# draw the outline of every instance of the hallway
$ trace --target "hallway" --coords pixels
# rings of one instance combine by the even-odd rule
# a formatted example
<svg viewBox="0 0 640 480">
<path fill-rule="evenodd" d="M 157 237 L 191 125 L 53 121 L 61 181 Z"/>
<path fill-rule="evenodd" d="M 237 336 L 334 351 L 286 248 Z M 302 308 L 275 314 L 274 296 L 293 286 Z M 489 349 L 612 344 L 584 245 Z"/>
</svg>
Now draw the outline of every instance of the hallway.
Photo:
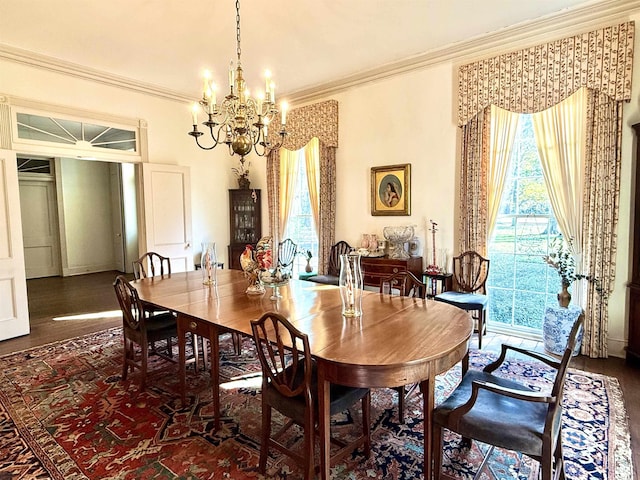
<svg viewBox="0 0 640 480">
<path fill-rule="evenodd" d="M 64 277 L 49 277 L 27 280 L 28 302 L 31 333 L 25 336 L 0 342 L 0 355 L 82 335 L 121 325 L 121 315 L 112 285 L 115 278 L 120 272 L 114 271 Z M 95 314 L 91 318 L 88 314 Z"/>
</svg>

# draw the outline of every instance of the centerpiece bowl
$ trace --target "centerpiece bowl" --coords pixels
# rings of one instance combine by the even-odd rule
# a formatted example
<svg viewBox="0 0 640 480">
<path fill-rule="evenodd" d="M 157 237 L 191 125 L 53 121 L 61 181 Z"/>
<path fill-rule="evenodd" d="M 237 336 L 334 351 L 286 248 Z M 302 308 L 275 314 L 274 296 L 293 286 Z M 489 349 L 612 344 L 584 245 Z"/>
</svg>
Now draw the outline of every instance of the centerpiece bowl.
<svg viewBox="0 0 640 480">
<path fill-rule="evenodd" d="M 414 236 L 414 226 L 388 226 L 383 229 L 384 238 L 385 237 L 389 243 L 389 257 L 395 259 L 406 259 L 410 257 L 405 248 L 405 243 L 409 242 Z"/>
<path fill-rule="evenodd" d="M 281 270 L 280 267 L 276 267 L 276 268 L 261 270 L 259 274 L 259 281 L 263 286 L 272 288 L 272 295 L 270 296 L 270 300 L 276 300 L 283 297 L 278 290 L 278 288 L 287 284 L 291 277 L 291 273 Z"/>
</svg>

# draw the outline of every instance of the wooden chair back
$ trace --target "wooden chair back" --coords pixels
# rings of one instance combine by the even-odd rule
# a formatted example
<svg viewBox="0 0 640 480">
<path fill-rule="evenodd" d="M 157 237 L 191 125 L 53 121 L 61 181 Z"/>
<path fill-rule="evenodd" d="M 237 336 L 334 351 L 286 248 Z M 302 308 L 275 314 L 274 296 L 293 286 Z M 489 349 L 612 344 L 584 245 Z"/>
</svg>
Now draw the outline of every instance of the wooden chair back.
<svg viewBox="0 0 640 480">
<path fill-rule="evenodd" d="M 137 280 L 158 275 L 171 274 L 171 262 L 169 257 L 165 257 L 155 252 L 147 252 L 137 260 L 133 262 L 133 268 L 134 278 Z"/>
<path fill-rule="evenodd" d="M 453 269 L 454 289 L 461 292 L 486 294 L 486 283 L 489 271 L 490 260 L 483 257 L 475 251 L 468 250 L 458 256 L 453 258 Z"/>
<path fill-rule="evenodd" d="M 406 271 L 399 271 L 381 279 L 380 284 L 380 293 L 393 293 L 394 290 L 399 291 L 400 295 L 421 298 L 426 298 L 427 288 L 426 284 L 418 279 L 412 272 Z"/>
<path fill-rule="evenodd" d="M 331 247 L 329 258 L 328 268 L 327 275 L 334 276 L 339 276 L 341 266 L 340 263 L 340 257 L 341 255 L 350 253 L 353 249 L 346 241 L 339 241 Z"/>
<path fill-rule="evenodd" d="M 145 311 L 137 293 L 136 289 L 132 286 L 124 275 L 118 275 L 113 284 L 115 291 L 123 316 L 123 326 L 125 330 L 140 331 L 144 330 Z"/>
<path fill-rule="evenodd" d="M 291 269 L 297 252 L 297 245 L 289 237 L 278 244 L 278 265 L 283 269 Z"/>
<path fill-rule="evenodd" d="M 293 397 L 304 394 L 308 401 L 311 402 L 311 391 L 312 359 L 307 335 L 299 331 L 281 314 L 274 312 L 266 312 L 261 318 L 251 322 L 252 331 L 263 373 L 263 383 L 264 389 L 269 382 L 284 397 Z"/>
</svg>

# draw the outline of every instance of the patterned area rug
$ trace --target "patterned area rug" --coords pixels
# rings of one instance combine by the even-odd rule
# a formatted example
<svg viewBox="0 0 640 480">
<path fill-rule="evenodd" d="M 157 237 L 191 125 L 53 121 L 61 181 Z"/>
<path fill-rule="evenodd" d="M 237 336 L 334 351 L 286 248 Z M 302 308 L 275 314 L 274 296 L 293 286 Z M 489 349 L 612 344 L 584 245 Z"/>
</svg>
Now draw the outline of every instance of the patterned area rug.
<svg viewBox="0 0 640 480">
<path fill-rule="evenodd" d="M 174 364 L 156 364 L 151 367 L 164 367 L 149 380 L 149 387 L 142 393 L 137 387 L 135 374 L 126 382 L 120 381 L 122 344 L 120 328 L 0 357 L 0 479 L 175 479 L 234 479 L 263 478 L 257 471 L 260 431 L 260 372 L 250 339 L 244 341 L 242 356 L 234 356 L 230 339 L 223 339 L 221 404 L 223 414 L 221 431 L 213 432 L 208 374 L 189 372 L 189 406 L 182 409 L 176 393 L 178 387 Z M 631 479 L 631 454 L 626 414 L 618 382 L 614 378 L 572 370 L 568 377 L 565 398 L 564 438 L 567 479 Z M 365 460 L 359 451 L 342 464 L 332 468 L 332 479 L 412 479 L 421 477 L 423 454 L 421 398 L 417 393 L 409 400 L 405 424 L 398 424 L 395 391 L 377 388 L 372 394 L 372 456 Z M 538 463 L 512 452 L 496 449 L 482 462 L 490 447 L 474 442 L 472 449 L 461 449 L 455 434 L 446 435 L 444 471 L 450 478 L 471 479 L 481 470 L 479 478 L 489 480 L 506 479 L 537 479 Z M 502 372 L 543 389 L 550 385 L 549 374 L 524 361 L 510 363 Z M 301 470 L 276 451 L 268 461 L 268 478 L 284 479 L 301 478 Z M 358 434 L 360 413 L 346 413 L 332 421 L 332 432 L 341 435 Z M 436 396 L 438 401 L 454 388 L 461 374 L 458 367 L 438 377 Z M 472 368 L 479 368 L 491 360 L 490 355 L 473 350 L 471 357 Z"/>
</svg>

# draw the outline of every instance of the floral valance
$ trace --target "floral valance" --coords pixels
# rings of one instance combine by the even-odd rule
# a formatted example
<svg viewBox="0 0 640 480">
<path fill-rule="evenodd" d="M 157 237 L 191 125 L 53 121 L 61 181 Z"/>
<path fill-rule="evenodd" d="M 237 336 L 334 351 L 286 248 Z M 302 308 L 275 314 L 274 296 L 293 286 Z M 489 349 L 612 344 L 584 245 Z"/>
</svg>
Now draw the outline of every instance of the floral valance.
<svg viewBox="0 0 640 480">
<path fill-rule="evenodd" d="M 630 101 L 631 91 L 634 32 L 634 22 L 628 22 L 597 30 L 461 66 L 458 73 L 459 94 L 458 115 L 458 126 L 465 125 L 482 110 L 492 104 L 507 110 L 520 113 L 531 113 L 544 110 L 567 98 L 581 87 L 587 87 L 605 94 L 617 101 Z"/>
<path fill-rule="evenodd" d="M 305 146 L 313 137 L 317 137 L 324 146 L 338 148 L 338 103 L 335 99 L 322 102 L 313 104 L 293 109 L 287 113 L 287 129 L 290 133 L 287 137 L 285 141 L 284 147 L 290 150 L 297 150 Z M 270 129 L 270 137 L 277 133 L 277 129 Z M 275 141 L 275 138 L 270 138 L 271 141 Z"/>
</svg>

